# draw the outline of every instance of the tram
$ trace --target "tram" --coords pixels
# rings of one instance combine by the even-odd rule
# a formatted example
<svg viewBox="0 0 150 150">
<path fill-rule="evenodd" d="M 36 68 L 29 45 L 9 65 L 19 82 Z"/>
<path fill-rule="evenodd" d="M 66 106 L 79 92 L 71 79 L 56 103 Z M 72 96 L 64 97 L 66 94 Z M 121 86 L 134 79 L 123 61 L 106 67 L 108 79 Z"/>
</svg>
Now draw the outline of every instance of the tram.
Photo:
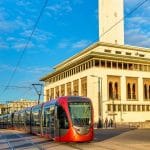
<svg viewBox="0 0 150 150">
<path fill-rule="evenodd" d="M 5 119 L 7 123 L 4 124 L 8 124 L 8 120 L 13 120 L 11 121 L 13 128 L 19 130 L 23 130 L 29 133 L 39 135 L 42 137 L 48 138 L 58 142 L 84 142 L 93 140 L 94 133 L 93 132 L 93 109 L 91 101 L 89 98 L 76 96 L 67 96 L 63 97 L 60 97 L 54 100 L 49 101 L 23 110 L 18 112 L 16 112 L 12 115 L 6 115 L 8 116 L 6 117 L 10 119 Z M 10 124 L 9 122 L 9 126 L 10 128 Z"/>
</svg>

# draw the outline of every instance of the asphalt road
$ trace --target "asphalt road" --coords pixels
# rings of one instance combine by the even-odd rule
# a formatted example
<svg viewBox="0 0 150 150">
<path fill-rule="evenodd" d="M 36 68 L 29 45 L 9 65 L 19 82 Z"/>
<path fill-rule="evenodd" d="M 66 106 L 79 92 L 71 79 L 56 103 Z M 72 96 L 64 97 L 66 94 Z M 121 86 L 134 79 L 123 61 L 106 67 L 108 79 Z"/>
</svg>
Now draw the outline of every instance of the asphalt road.
<svg viewBox="0 0 150 150">
<path fill-rule="evenodd" d="M 28 134 L 26 134 L 20 131 L 8 130 L 0 129 L 0 150 L 150 150 L 150 129 L 140 129 L 136 130 L 126 129 L 96 129 L 95 132 L 95 137 L 93 141 L 84 143 L 59 143 L 35 136 Z"/>
</svg>

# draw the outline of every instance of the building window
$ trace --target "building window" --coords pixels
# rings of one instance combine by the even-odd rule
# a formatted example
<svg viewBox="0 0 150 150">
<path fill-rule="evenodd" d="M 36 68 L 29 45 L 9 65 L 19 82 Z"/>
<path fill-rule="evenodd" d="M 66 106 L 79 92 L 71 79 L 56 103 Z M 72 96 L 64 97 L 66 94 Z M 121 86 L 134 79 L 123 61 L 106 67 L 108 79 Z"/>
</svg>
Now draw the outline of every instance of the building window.
<svg viewBox="0 0 150 150">
<path fill-rule="evenodd" d="M 135 82 L 132 86 L 132 98 L 135 99 L 136 99 L 136 93 L 135 95 L 136 89 Z"/>
<path fill-rule="evenodd" d="M 121 104 L 119 104 L 118 107 L 118 111 L 121 111 Z"/>
<path fill-rule="evenodd" d="M 61 86 L 61 96 L 65 96 L 65 84 L 64 84 L 62 85 Z"/>
<path fill-rule="evenodd" d="M 55 89 L 55 98 L 58 98 L 60 96 L 59 93 L 59 87 L 58 85 Z"/>
<path fill-rule="evenodd" d="M 149 86 L 149 101 L 150 99 L 150 84 Z"/>
<path fill-rule="evenodd" d="M 53 99 L 54 97 L 54 88 L 51 88 L 51 92 L 50 99 Z"/>
<path fill-rule="evenodd" d="M 133 105 L 133 111 L 136 111 L 136 105 Z"/>
<path fill-rule="evenodd" d="M 133 70 L 133 64 L 128 64 L 129 70 Z"/>
<path fill-rule="evenodd" d="M 144 88 L 144 99 L 148 99 L 148 95 L 146 94 L 148 94 L 147 91 L 147 85 L 145 83 Z"/>
<path fill-rule="evenodd" d="M 108 76 L 108 87 L 107 85 L 108 89 L 108 99 L 115 100 L 113 99 L 118 100 L 119 99 L 120 91 L 120 77 L 116 76 Z"/>
<path fill-rule="evenodd" d="M 121 54 L 121 51 L 117 51 L 114 53 L 118 54 Z"/>
<path fill-rule="evenodd" d="M 109 99 L 113 99 L 113 83 L 111 82 L 109 82 Z"/>
<path fill-rule="evenodd" d="M 131 53 L 127 52 L 126 51 L 126 55 L 131 55 Z"/>
<path fill-rule="evenodd" d="M 113 104 L 113 112 L 117 111 L 116 110 L 116 106 L 117 105 Z"/>
<path fill-rule="evenodd" d="M 47 89 L 46 92 L 46 101 L 49 101 L 50 96 L 49 93 L 49 89 Z"/>
<path fill-rule="evenodd" d="M 81 78 L 81 95 L 83 96 L 87 96 L 87 77 L 83 77 L 85 78 Z"/>
<path fill-rule="evenodd" d="M 131 87 L 129 82 L 127 85 L 127 98 L 130 99 L 131 99 Z"/>
<path fill-rule="evenodd" d="M 101 66 L 100 65 L 100 61 L 99 60 L 95 60 L 95 64 L 93 64 L 97 67 Z"/>
<path fill-rule="evenodd" d="M 111 111 L 111 105 L 109 103 L 108 106 L 107 110 L 110 111 Z"/>
<path fill-rule="evenodd" d="M 144 65 L 144 71 L 147 71 L 147 65 Z"/>
<path fill-rule="evenodd" d="M 143 91 L 144 99 L 146 100 L 150 100 L 150 79 L 148 77 L 147 79 L 143 79 Z"/>
<path fill-rule="evenodd" d="M 116 95 L 114 95 L 115 99 L 116 99 L 120 98 L 118 96 L 118 84 L 119 83 L 115 82 L 115 90 L 114 88 L 115 92 L 114 94 Z"/>
<path fill-rule="evenodd" d="M 103 59 L 101 62 L 101 67 L 105 67 L 105 61 Z"/>
<path fill-rule="evenodd" d="M 112 66 L 113 68 L 117 68 L 117 63 L 116 62 L 112 62 Z"/>
<path fill-rule="evenodd" d="M 110 68 L 111 68 L 111 62 L 109 61 L 107 61 L 107 67 Z"/>
<path fill-rule="evenodd" d="M 111 53 L 111 50 L 107 49 L 105 49 L 104 52 L 109 53 Z"/>
<path fill-rule="evenodd" d="M 71 96 L 71 82 L 70 82 L 68 83 L 67 84 L 67 96 Z"/>
<path fill-rule="evenodd" d="M 138 70 L 138 64 L 134 64 L 134 69 L 137 70 Z"/>
<path fill-rule="evenodd" d="M 118 68 L 121 69 L 122 69 L 122 63 L 119 62 L 118 64 Z"/>
<path fill-rule="evenodd" d="M 139 70 L 142 71 L 143 71 L 143 65 L 139 64 Z"/>
<path fill-rule="evenodd" d="M 142 111 L 145 111 L 145 105 L 142 105 Z"/>
<path fill-rule="evenodd" d="M 74 80 L 73 83 L 73 95 L 79 95 L 79 80 Z"/>
<path fill-rule="evenodd" d="M 123 107 L 123 111 L 126 111 L 126 105 L 124 103 Z"/>
<path fill-rule="evenodd" d="M 127 99 L 130 100 L 137 100 L 138 94 L 137 92 L 138 80 L 137 78 L 127 77 Z"/>
<path fill-rule="evenodd" d="M 124 63 L 123 65 L 123 69 L 127 69 L 127 63 Z"/>
<path fill-rule="evenodd" d="M 148 104 L 146 107 L 146 111 L 150 111 L 150 106 Z"/>
<path fill-rule="evenodd" d="M 141 105 L 137 105 L 137 111 L 141 111 Z"/>
<path fill-rule="evenodd" d="M 131 111 L 131 105 L 128 105 L 128 111 Z"/>
</svg>

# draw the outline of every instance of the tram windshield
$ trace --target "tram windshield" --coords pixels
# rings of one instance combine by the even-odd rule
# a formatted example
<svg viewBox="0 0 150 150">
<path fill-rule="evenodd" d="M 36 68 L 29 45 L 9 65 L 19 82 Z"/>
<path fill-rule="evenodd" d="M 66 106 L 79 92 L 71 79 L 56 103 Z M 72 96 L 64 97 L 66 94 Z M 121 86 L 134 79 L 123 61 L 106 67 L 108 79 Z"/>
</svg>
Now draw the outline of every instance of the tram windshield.
<svg viewBox="0 0 150 150">
<path fill-rule="evenodd" d="M 91 124 L 92 113 L 91 106 L 89 102 L 70 102 L 69 105 L 70 117 L 71 115 L 72 122 L 74 126 L 79 126 L 81 127 L 86 126 L 90 126 Z"/>
</svg>

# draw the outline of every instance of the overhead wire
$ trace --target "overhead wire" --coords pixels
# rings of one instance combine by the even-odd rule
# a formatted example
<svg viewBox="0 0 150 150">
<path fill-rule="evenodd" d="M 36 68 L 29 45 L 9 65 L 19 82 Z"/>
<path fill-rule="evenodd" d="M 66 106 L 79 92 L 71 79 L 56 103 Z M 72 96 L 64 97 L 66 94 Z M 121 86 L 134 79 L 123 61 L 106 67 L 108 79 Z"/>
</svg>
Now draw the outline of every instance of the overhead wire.
<svg viewBox="0 0 150 150">
<path fill-rule="evenodd" d="M 0 87 L 6 87 L 10 89 L 10 88 L 13 89 L 11 88 L 15 89 L 13 88 L 22 89 L 30 89 L 32 87 L 28 86 L 30 87 L 26 86 L 22 86 L 12 85 L 8 86 L 4 85 L 0 85 Z"/>
<path fill-rule="evenodd" d="M 33 29 L 29 37 L 28 38 L 24 48 L 18 60 L 14 70 L 13 71 L 10 77 L 6 86 L 2 91 L 0 94 L 0 98 L 2 95 L 3 93 L 4 95 L 4 93 L 8 88 L 13 78 L 16 73 L 19 66 L 22 60 L 26 50 L 27 50 L 27 48 L 30 42 L 33 35 L 38 24 L 43 13 L 45 8 L 46 8 L 48 1 L 49 0 L 45 0 L 44 4 L 36 21 L 33 27 Z"/>
<path fill-rule="evenodd" d="M 45 2 L 41 10 L 36 22 L 30 35 L 21 54 L 18 61 L 16 66 L 9 79 L 7 84 L 1 93 L 0 96 L 1 97 L 4 92 L 8 89 L 12 80 L 14 76 L 17 71 L 18 67 L 20 64 L 25 52 L 27 49 L 29 43 L 34 33 L 40 19 L 46 6 L 47 6 L 48 0 L 45 0 Z M 111 30 L 123 20 L 133 13 L 139 8 L 147 2 L 149 0 L 145 0 L 143 1 L 138 3 L 134 9 L 133 9 L 126 15 L 118 21 L 108 29 L 102 34 L 99 36 L 101 37 L 105 35 L 106 34 Z M 44 94 L 43 96 L 45 96 Z"/>
</svg>

